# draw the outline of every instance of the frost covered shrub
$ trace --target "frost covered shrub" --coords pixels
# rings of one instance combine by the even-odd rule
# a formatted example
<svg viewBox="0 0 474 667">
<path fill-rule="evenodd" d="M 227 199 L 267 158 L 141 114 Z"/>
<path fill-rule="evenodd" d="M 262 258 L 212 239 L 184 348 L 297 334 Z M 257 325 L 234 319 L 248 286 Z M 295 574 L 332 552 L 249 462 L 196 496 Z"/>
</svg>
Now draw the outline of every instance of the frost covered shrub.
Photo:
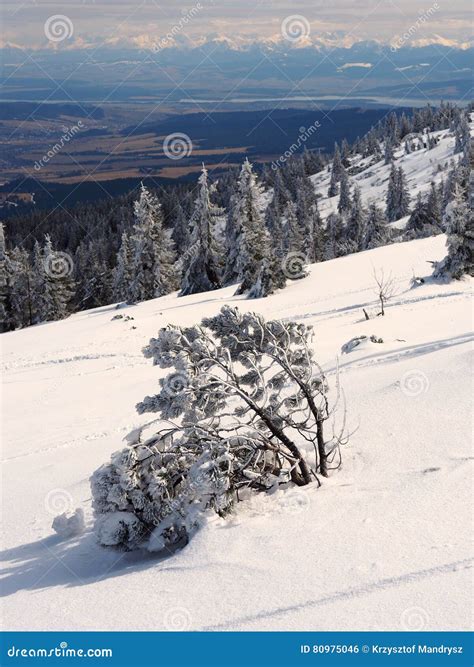
<svg viewBox="0 0 474 667">
<path fill-rule="evenodd" d="M 77 508 L 70 516 L 65 512 L 55 517 L 52 524 L 53 529 L 60 537 L 67 538 L 80 535 L 85 531 L 85 526 L 84 513 L 81 508 Z"/>
<path fill-rule="evenodd" d="M 140 434 L 132 445 L 113 455 L 110 462 L 97 470 L 91 480 L 97 535 L 101 544 L 132 549 L 143 545 L 154 551 L 185 542 L 198 527 L 205 514 L 211 510 L 224 517 L 232 508 L 241 490 L 267 491 L 280 484 L 305 485 L 328 474 L 330 464 L 338 455 L 343 434 L 325 439 L 324 424 L 334 412 L 329 403 L 327 380 L 313 357 L 311 346 L 312 328 L 295 322 L 266 321 L 259 315 L 251 313 L 241 314 L 238 309 L 225 306 L 217 316 L 202 320 L 202 325 L 184 328 L 172 326 L 164 327 L 143 351 L 159 367 L 173 369 L 167 377 L 160 379 L 158 393 L 145 398 L 137 407 L 139 413 L 158 413 L 161 419 L 159 430 L 142 443 Z"/>
<path fill-rule="evenodd" d="M 94 511 L 97 518 L 96 527 L 99 542 L 105 546 L 123 546 L 134 549 L 146 542 L 149 550 L 158 550 L 186 538 L 199 523 L 199 518 L 205 510 L 211 508 L 223 515 L 228 511 L 232 499 L 227 493 L 230 487 L 229 474 L 231 467 L 231 458 L 228 450 L 208 442 L 190 441 L 184 436 L 178 440 L 172 440 L 167 432 L 142 445 L 136 444 L 112 455 L 111 462 L 100 467 L 91 478 Z"/>
<path fill-rule="evenodd" d="M 453 199 L 448 205 L 445 214 L 445 221 L 447 237 L 447 256 L 435 267 L 434 276 L 438 278 L 460 279 L 465 275 L 474 276 L 474 213 L 465 200 L 464 191 L 456 184 Z"/>
</svg>

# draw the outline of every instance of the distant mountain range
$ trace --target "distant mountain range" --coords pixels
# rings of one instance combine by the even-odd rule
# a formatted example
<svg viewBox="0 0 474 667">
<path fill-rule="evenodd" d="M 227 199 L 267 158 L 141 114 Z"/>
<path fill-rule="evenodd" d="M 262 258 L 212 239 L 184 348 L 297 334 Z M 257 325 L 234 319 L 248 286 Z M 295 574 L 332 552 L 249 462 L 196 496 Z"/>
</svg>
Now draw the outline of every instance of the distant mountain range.
<svg viewBox="0 0 474 667">
<path fill-rule="evenodd" d="M 472 39 L 453 41 L 438 35 L 405 41 L 400 36 L 388 44 L 377 41 L 360 41 L 343 33 L 326 33 L 291 41 L 281 36 L 259 40 L 215 35 L 193 41 L 179 34 L 172 38 L 135 37 L 125 45 L 117 38 L 96 44 L 66 40 L 53 47 L 36 50 L 5 44 L 1 50 L 2 70 L 1 81 L 4 98 L 18 100 L 78 100 L 95 102 L 142 101 L 164 98 L 174 104 L 199 98 L 200 102 L 220 100 L 227 103 L 230 95 L 238 101 L 251 101 L 257 97 L 285 98 L 290 94 L 322 98 L 329 95 L 339 97 L 403 97 L 409 104 L 414 100 L 438 102 L 440 98 L 468 101 L 472 95 L 474 44 Z"/>
<path fill-rule="evenodd" d="M 348 49 L 358 44 L 367 47 L 399 46 L 399 36 L 395 36 L 389 41 L 360 39 L 354 34 L 340 31 L 303 35 L 297 38 L 288 38 L 283 33 L 268 37 L 258 37 L 238 34 L 231 36 L 214 33 L 198 37 L 190 37 L 176 29 L 175 34 L 155 35 L 149 33 L 127 37 L 110 37 L 97 39 L 72 38 L 59 43 L 45 43 L 47 48 L 38 46 L 26 49 L 11 42 L 0 41 L 0 49 L 37 50 L 53 50 L 70 51 L 102 48 L 120 51 L 143 49 L 191 51 L 195 49 L 209 48 L 213 49 L 218 48 L 231 51 L 250 51 L 299 50 L 310 49 L 320 51 L 337 48 Z M 405 46 L 415 48 L 437 45 L 456 49 L 465 50 L 474 47 L 474 36 L 467 36 L 461 39 L 453 39 L 437 34 L 417 38 L 415 33 L 409 40 L 405 40 Z"/>
</svg>

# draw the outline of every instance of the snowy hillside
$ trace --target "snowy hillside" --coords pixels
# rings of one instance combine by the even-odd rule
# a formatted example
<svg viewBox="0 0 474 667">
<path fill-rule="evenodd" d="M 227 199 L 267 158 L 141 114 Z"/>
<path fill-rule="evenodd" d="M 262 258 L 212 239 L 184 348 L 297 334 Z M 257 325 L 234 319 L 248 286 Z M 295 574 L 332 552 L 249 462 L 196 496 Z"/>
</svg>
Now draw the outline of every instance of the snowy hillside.
<svg viewBox="0 0 474 667">
<path fill-rule="evenodd" d="M 413 202 L 419 193 L 426 195 L 429 191 L 432 182 L 438 185 L 446 175 L 447 168 L 451 160 L 458 162 L 460 154 L 455 155 L 455 139 L 451 130 L 444 130 L 432 133 L 433 138 L 439 143 L 432 149 L 422 148 L 406 155 L 403 146 L 398 146 L 394 153 L 394 157 L 397 167 L 402 167 L 407 178 L 407 182 Z M 359 187 L 364 204 L 374 203 L 382 207 L 385 201 L 391 164 L 385 164 L 383 159 L 374 162 L 374 157 L 364 158 L 358 156 L 352 160 L 351 168 L 356 169 L 358 173 L 350 178 L 350 183 Z M 324 171 L 317 174 L 312 178 L 316 191 L 321 197 L 319 207 L 322 218 L 337 210 L 339 196 L 327 197 L 330 180 L 330 173 Z M 407 219 L 403 219 L 394 224 L 403 227 Z M 472 120 L 470 128 L 474 127 Z"/>
<path fill-rule="evenodd" d="M 234 296 L 235 287 L 178 299 L 175 294 L 117 310 L 113 305 L 75 314 L 67 319 L 3 335 L 3 536 L 2 569 L 3 609 L 9 629 L 180 630 L 186 629 L 305 630 L 468 629 L 472 610 L 469 536 L 471 524 L 471 430 L 466 416 L 472 411 L 470 279 L 443 284 L 430 281 L 411 288 L 411 277 L 431 275 L 430 262 L 445 256 L 444 235 L 380 248 L 313 265 L 310 276 L 265 299 L 250 301 Z M 156 389 L 160 371 L 141 355 L 141 349 L 166 323 L 191 324 L 218 311 L 225 302 L 275 318 L 291 318 L 315 325 L 315 351 L 333 383 L 337 357 L 347 400 L 349 427 L 354 432 L 343 452 L 343 466 L 319 487 L 290 488 L 240 503 L 234 517 L 225 521 L 214 516 L 185 549 L 170 558 L 105 550 L 96 545 L 91 526 L 89 475 L 121 446 L 125 434 L 146 420 L 136 414 L 134 405 Z M 62 539 L 50 530 L 54 515 L 79 507 L 84 510 L 89 530 L 79 538 Z M 373 272 L 382 268 L 393 275 L 396 289 L 384 316 L 365 321 L 362 308 L 376 314 Z M 374 176 L 361 172 L 356 179 L 370 185 L 363 196 L 380 198 L 385 188 L 383 165 Z M 428 167 L 420 151 L 402 159 L 409 180 L 416 181 Z M 382 337 L 384 343 L 365 341 L 343 355 L 340 348 L 354 336 Z M 445 138 L 428 155 L 449 159 L 451 139 Z M 326 192 L 326 182 L 315 181 Z"/>
</svg>

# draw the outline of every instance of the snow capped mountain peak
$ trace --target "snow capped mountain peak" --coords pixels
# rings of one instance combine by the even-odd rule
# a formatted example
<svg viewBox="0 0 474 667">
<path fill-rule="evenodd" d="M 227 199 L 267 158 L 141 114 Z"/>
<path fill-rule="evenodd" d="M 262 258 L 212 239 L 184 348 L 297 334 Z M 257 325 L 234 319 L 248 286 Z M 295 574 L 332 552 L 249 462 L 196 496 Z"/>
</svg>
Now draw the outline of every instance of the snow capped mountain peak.
<svg viewBox="0 0 474 667">
<path fill-rule="evenodd" d="M 432 36 L 415 39 L 411 39 L 406 45 L 407 47 L 420 48 L 435 45 L 456 49 L 465 50 L 473 47 L 474 43 L 474 38 L 462 40 L 449 39 L 438 34 L 433 34 Z M 392 40 L 390 44 L 396 44 L 396 40 Z"/>
<path fill-rule="evenodd" d="M 356 49 L 360 51 L 379 51 L 385 47 L 396 46 L 400 50 L 399 37 L 386 42 L 378 39 L 363 39 L 352 34 L 341 31 L 327 32 L 303 32 L 300 37 L 293 38 L 282 31 L 264 37 L 246 33 L 229 35 L 215 32 L 204 35 L 191 35 L 180 32 L 171 33 L 147 32 L 130 35 L 115 35 L 111 37 L 99 38 L 85 35 L 80 37 L 75 35 L 70 39 L 59 44 L 45 42 L 25 47 L 9 41 L 0 41 L 0 49 L 41 51 L 53 48 L 63 51 L 77 51 L 102 48 L 109 49 L 129 49 L 178 52 L 188 52 L 194 49 L 210 49 L 239 54 L 253 50 L 264 52 L 312 51 L 321 52 L 334 49 Z M 403 48 L 409 49 L 436 46 L 453 49 L 466 50 L 473 47 L 474 42 L 473 38 L 457 40 L 435 34 L 429 37 L 421 37 L 403 42 Z"/>
</svg>

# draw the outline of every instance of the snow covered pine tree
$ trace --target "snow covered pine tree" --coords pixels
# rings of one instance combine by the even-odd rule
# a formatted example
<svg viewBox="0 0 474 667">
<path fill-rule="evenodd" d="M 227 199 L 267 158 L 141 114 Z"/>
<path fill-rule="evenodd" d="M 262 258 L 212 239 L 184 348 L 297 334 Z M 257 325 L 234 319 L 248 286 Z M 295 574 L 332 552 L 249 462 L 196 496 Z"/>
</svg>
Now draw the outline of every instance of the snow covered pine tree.
<svg viewBox="0 0 474 667">
<path fill-rule="evenodd" d="M 459 279 L 465 274 L 474 276 L 474 212 L 465 200 L 463 190 L 456 184 L 453 200 L 448 204 L 445 214 L 445 221 L 447 236 L 447 243 L 448 253 L 444 260 L 437 265 L 434 272 L 434 277 L 441 277 Z"/>
<path fill-rule="evenodd" d="M 194 294 L 219 289 L 221 285 L 221 275 L 220 258 L 222 250 L 216 236 L 216 227 L 220 217 L 224 214 L 224 210 L 213 203 L 211 198 L 216 190 L 216 183 L 209 185 L 207 169 L 203 165 L 201 174 L 199 178 L 199 190 L 190 224 L 192 229 L 190 247 L 184 255 L 188 262 L 187 266 L 182 265 L 185 270 L 182 281 L 180 296 Z"/>
<path fill-rule="evenodd" d="M 131 241 L 133 255 L 130 268 L 132 280 L 128 300 L 138 302 L 162 296 L 172 291 L 175 287 L 174 262 L 174 248 L 170 232 L 164 229 L 161 206 L 157 198 L 142 184 L 139 199 L 134 203 L 135 224 L 134 231 Z"/>
<path fill-rule="evenodd" d="M 130 446 L 112 455 L 111 462 L 100 467 L 91 478 L 93 505 L 99 542 L 106 546 L 119 546 L 129 549 L 144 547 L 154 551 L 186 542 L 201 523 L 206 512 L 212 511 L 225 516 L 244 490 L 267 491 L 283 484 L 307 485 L 340 464 L 340 446 L 344 440 L 343 430 L 327 439 L 323 426 L 335 411 L 338 400 L 330 407 L 327 379 L 314 359 L 311 343 L 312 328 L 297 322 L 267 321 L 255 313 L 243 313 L 226 305 L 216 316 L 204 319 L 199 326 L 185 327 L 167 326 L 143 351 L 160 368 L 173 368 L 172 372 L 160 381 L 160 393 L 145 398 L 137 407 L 139 413 L 158 413 L 163 421 L 160 429 L 143 442 L 141 432 Z"/>
<path fill-rule="evenodd" d="M 269 249 L 269 241 L 261 211 L 261 197 L 263 190 L 253 170 L 251 163 L 246 159 L 243 164 L 239 176 L 238 187 L 231 214 L 233 219 L 234 227 L 237 231 L 236 238 L 236 271 L 240 285 L 235 293 L 242 294 L 248 292 L 251 297 L 256 298 L 268 295 L 273 291 L 273 287 L 270 274 Z"/>
</svg>

